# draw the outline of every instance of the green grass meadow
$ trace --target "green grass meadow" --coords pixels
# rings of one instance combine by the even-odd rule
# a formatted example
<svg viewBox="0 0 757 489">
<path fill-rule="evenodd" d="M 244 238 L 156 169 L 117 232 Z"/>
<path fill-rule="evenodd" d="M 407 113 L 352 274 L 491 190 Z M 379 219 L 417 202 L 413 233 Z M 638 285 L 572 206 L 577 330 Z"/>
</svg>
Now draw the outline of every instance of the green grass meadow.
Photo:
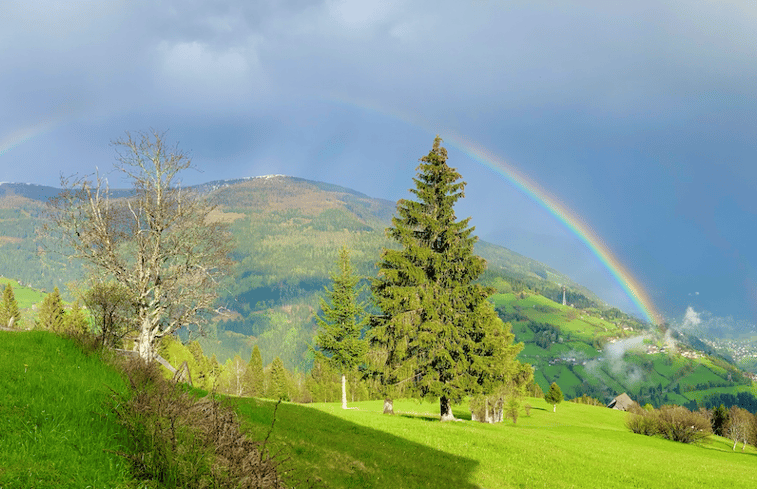
<svg viewBox="0 0 757 489">
<path fill-rule="evenodd" d="M 542 399 L 527 399 L 533 406 L 529 418 L 523 412 L 515 426 L 509 420 L 501 424 L 489 425 L 468 421 L 439 423 L 436 404 L 401 401 L 395 403 L 396 416 L 381 415 L 382 402 L 374 401 L 351 404 L 358 409 L 342 410 L 338 404 L 317 404 L 306 406 L 284 403 L 279 407 L 269 444 L 273 450 L 291 458 L 288 466 L 301 478 L 308 476 L 328 488 L 421 488 L 430 487 L 481 488 L 566 488 L 631 487 L 636 488 L 757 487 L 757 452 L 749 446 L 744 453 L 732 452 L 730 441 L 714 436 L 701 445 L 688 445 L 631 433 L 624 425 L 626 414 L 605 408 L 564 402 L 558 406 L 556 414 Z M 273 402 L 242 398 L 239 402 L 239 411 L 249 422 L 257 438 L 264 436 L 271 422 Z M 454 411 L 456 416 L 470 418 L 465 408 Z"/>
<path fill-rule="evenodd" d="M 106 488 L 127 486 L 130 477 L 127 465 L 121 457 L 105 451 L 119 449 L 120 429 L 104 405 L 111 388 L 123 391 L 126 387 L 121 376 L 95 356 L 87 356 L 71 341 L 43 331 L 25 332 L 0 332 L 0 488 Z"/>
<path fill-rule="evenodd" d="M 439 423 L 437 404 L 406 400 L 395 401 L 396 416 L 382 415 L 382 401 L 370 401 L 351 404 L 352 409 L 342 410 L 337 402 L 305 405 L 281 403 L 266 447 L 283 459 L 294 485 L 305 480 L 325 488 L 460 488 L 464 489 L 633 487 L 642 488 L 757 487 L 757 452 L 753 447 L 733 452 L 729 440 L 713 436 L 700 445 L 688 445 L 631 433 L 625 426 L 626 413 L 599 407 L 562 402 L 555 411 L 541 399 L 527 398 L 532 407 L 529 417 L 522 409 L 517 423 L 484 424 L 472 422 L 466 405 L 454 409 L 459 422 Z M 127 389 L 120 375 L 94 355 L 84 355 L 74 343 L 47 332 L 35 331 L 15 333 L 0 331 L 0 488 L 137 488 L 123 459 L 108 451 L 119 449 L 123 434 L 105 405 L 112 389 Z M 235 397 L 232 401 L 255 439 L 262 440 L 268 435 L 275 405 L 274 401 Z"/>
</svg>

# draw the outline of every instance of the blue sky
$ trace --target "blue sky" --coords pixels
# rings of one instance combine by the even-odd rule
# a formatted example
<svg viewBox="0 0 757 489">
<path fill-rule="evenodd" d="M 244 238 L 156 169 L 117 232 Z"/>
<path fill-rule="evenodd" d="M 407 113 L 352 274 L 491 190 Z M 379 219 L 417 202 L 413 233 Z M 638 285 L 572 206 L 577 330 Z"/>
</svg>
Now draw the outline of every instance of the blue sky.
<svg viewBox="0 0 757 489">
<path fill-rule="evenodd" d="M 111 167 L 115 153 L 109 143 L 129 130 L 168 129 L 169 137 L 191 153 L 200 172 L 185 174 L 185 183 L 277 173 L 327 181 L 391 200 L 407 197 L 418 158 L 429 151 L 434 135 L 460 134 L 512 165 L 568 207 L 599 235 L 672 323 L 681 322 L 688 307 L 714 320 L 757 322 L 757 160 L 757 8 L 753 3 L 689 2 L 506 2 L 489 0 L 392 2 L 361 1 L 4 2 L 0 31 L 0 181 L 58 185 L 59 174 L 86 173 Z M 480 237 L 545 262 L 593 289 L 608 302 L 634 313 L 634 304 L 582 242 L 560 222 L 506 180 L 450 144 L 450 161 L 469 184 L 457 215 L 471 217 Z"/>
</svg>

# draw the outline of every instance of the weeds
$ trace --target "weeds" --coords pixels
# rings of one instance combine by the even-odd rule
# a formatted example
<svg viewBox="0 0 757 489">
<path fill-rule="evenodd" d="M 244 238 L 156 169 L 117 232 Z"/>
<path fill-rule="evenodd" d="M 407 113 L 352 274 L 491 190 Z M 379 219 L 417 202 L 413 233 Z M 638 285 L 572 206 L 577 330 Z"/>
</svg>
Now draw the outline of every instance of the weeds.
<svg viewBox="0 0 757 489">
<path fill-rule="evenodd" d="M 111 401 L 111 409 L 115 412 L 120 423 L 130 433 L 129 450 L 116 452 L 130 461 L 136 478 L 157 482 L 163 487 L 202 488 L 280 488 L 284 486 L 280 473 L 281 461 L 271 456 L 262 442 L 254 441 L 242 430 L 237 416 L 232 408 L 211 394 L 199 399 L 178 384 L 164 380 L 156 365 L 146 365 L 139 359 L 129 359 L 124 364 L 124 370 L 131 385 L 131 393 L 123 395 L 114 391 Z"/>
</svg>

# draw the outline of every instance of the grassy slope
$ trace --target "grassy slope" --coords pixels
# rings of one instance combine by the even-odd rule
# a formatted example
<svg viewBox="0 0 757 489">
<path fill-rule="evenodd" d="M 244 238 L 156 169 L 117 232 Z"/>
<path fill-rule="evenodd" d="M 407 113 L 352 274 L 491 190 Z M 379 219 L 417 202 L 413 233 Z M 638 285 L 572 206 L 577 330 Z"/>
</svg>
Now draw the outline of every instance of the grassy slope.
<svg viewBox="0 0 757 489">
<path fill-rule="evenodd" d="M 358 409 L 342 411 L 337 404 L 298 405 L 286 403 L 280 406 L 269 447 L 291 458 L 289 465 L 299 479 L 309 478 L 328 488 L 390 487 L 399 488 L 434 487 L 484 488 L 535 487 L 592 487 L 624 485 L 631 487 L 749 487 L 757 483 L 755 449 L 749 446 L 745 453 L 730 451 L 730 442 L 715 436 L 701 446 L 690 446 L 632 434 L 623 425 L 625 414 L 599 407 L 562 403 L 554 414 L 542 399 L 527 399 L 534 406 L 529 417 L 522 414 L 517 424 L 485 425 L 468 421 L 441 424 L 437 421 L 436 404 L 396 401 L 397 416 L 381 416 L 381 401 L 356 403 Z M 104 412 L 102 403 L 109 393 L 107 386 L 124 389 L 121 377 L 93 356 L 85 356 L 70 342 L 45 332 L 0 333 L 0 480 L 0 487 L 129 487 L 129 476 L 121 459 L 103 451 L 117 449 L 118 428 Z M 239 411 L 250 424 L 255 438 L 263 438 L 271 423 L 273 402 L 250 399 L 238 399 Z M 469 417 L 463 405 L 455 413 L 460 418 Z"/>
<path fill-rule="evenodd" d="M 698 447 L 633 434 L 624 427 L 625 413 L 598 407 L 566 403 L 559 404 L 556 414 L 540 399 L 528 399 L 533 406 L 530 417 L 522 414 L 515 427 L 510 421 L 494 426 L 467 421 L 442 424 L 436 421 L 435 405 L 405 401 L 396 403 L 394 408 L 407 414 L 392 416 L 381 415 L 381 402 L 355 403 L 358 409 L 344 411 L 336 404 L 318 404 L 307 406 L 284 404 L 280 406 L 270 443 L 274 449 L 292 457 L 289 465 L 301 476 L 309 475 L 329 488 L 417 487 L 500 488 L 637 487 L 641 488 L 750 487 L 757 484 L 757 473 L 754 469 L 757 453 L 752 446 L 744 452 L 732 452 L 728 441 L 716 436 Z M 239 401 L 239 410 L 250 422 L 257 436 L 263 435 L 271 422 L 272 402 L 245 399 Z M 462 417 L 468 414 L 461 409 L 456 415 Z"/>
<path fill-rule="evenodd" d="M 122 390 L 125 386 L 119 374 L 106 366 L 95 356 L 86 356 L 71 342 L 47 332 L 34 331 L 30 332 L 0 332 L 0 436 L 0 485 L 3 489 L 36 487 L 77 488 L 104 488 L 127 484 L 129 477 L 124 459 L 103 450 L 115 450 L 119 448 L 116 439 L 120 429 L 106 412 L 102 404 L 112 388 Z"/>
</svg>

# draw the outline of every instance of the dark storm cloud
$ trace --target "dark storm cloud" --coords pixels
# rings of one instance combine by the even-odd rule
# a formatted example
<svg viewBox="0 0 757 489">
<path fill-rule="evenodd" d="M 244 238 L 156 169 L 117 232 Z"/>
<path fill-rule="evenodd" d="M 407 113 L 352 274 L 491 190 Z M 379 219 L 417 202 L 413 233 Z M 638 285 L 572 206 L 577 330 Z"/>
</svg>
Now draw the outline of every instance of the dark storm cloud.
<svg viewBox="0 0 757 489">
<path fill-rule="evenodd" d="M 755 281 L 755 212 L 757 114 L 757 9 L 750 4 L 671 2 L 437 2 L 325 1 L 4 2 L 0 19 L 0 180 L 56 184 L 58 173 L 89 172 L 96 165 L 107 166 L 114 155 L 106 143 L 129 130 L 164 127 L 193 154 L 204 173 L 192 178 L 228 178 L 265 173 L 282 173 L 331 181 L 383 198 L 404 198 L 418 157 L 427 151 L 433 134 L 453 131 L 467 136 L 518 167 L 585 219 L 653 294 L 663 310 L 680 317 L 692 286 L 728 291 L 697 298 L 714 302 L 694 305 L 720 314 L 717 302 L 748 311 Z M 481 233 L 578 277 L 594 276 L 595 259 L 550 216 L 511 187 L 459 153 L 451 152 L 470 185 L 465 207 Z M 620 301 L 617 285 L 605 276 L 587 282 L 609 300 Z"/>
</svg>

